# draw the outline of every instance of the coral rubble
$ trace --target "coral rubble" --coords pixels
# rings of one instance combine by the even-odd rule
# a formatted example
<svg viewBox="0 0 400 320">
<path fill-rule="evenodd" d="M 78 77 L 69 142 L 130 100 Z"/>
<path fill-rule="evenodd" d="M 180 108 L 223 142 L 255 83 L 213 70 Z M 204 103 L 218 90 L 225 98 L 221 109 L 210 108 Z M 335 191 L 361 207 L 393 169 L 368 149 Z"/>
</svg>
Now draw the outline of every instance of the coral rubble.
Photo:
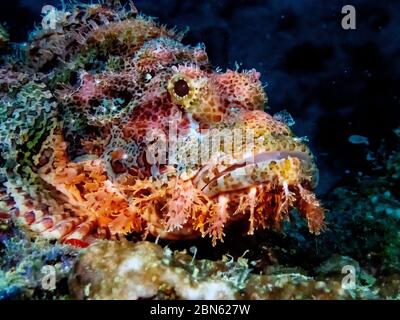
<svg viewBox="0 0 400 320">
<path fill-rule="evenodd" d="M 198 260 L 184 252 L 173 251 L 168 248 L 163 248 L 156 244 L 144 241 L 136 243 L 102 241 L 93 245 L 82 256 L 76 266 L 73 275 L 70 279 L 71 292 L 75 298 L 82 299 L 219 299 L 330 299 L 377 298 L 376 294 L 370 288 L 358 287 L 350 289 L 343 289 L 340 279 L 329 278 L 320 280 L 295 272 L 275 274 L 252 274 L 247 259 L 241 258 L 235 261 L 230 256 L 224 256 L 220 261 Z"/>
</svg>

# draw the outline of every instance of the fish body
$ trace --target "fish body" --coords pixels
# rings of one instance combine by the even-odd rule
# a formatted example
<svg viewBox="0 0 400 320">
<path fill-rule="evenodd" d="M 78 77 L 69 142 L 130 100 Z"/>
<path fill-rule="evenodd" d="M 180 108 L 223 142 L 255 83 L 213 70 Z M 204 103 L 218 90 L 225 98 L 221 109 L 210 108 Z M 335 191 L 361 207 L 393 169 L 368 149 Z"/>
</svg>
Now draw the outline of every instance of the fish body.
<svg viewBox="0 0 400 320">
<path fill-rule="evenodd" d="M 307 221 L 311 232 L 319 233 L 323 226 L 324 211 L 313 193 L 318 181 L 318 173 L 313 155 L 302 139 L 297 138 L 285 123 L 265 112 L 267 97 L 260 79 L 260 74 L 254 70 L 221 72 L 212 68 L 203 45 L 189 46 L 181 44 L 182 34 L 158 24 L 153 20 L 138 13 L 133 5 L 124 7 L 113 1 L 113 4 L 71 5 L 59 11 L 53 7 L 44 18 L 43 27 L 33 33 L 23 51 L 25 55 L 18 63 L 5 62 L 1 68 L 0 136 L 2 199 L 3 206 L 27 230 L 44 237 L 82 246 L 96 238 L 120 238 L 129 233 L 150 234 L 168 239 L 181 239 L 209 236 L 214 244 L 223 239 L 226 228 L 232 221 L 241 221 L 248 225 L 248 233 L 252 235 L 257 228 L 278 227 L 289 218 L 290 209 L 296 208 Z"/>
</svg>

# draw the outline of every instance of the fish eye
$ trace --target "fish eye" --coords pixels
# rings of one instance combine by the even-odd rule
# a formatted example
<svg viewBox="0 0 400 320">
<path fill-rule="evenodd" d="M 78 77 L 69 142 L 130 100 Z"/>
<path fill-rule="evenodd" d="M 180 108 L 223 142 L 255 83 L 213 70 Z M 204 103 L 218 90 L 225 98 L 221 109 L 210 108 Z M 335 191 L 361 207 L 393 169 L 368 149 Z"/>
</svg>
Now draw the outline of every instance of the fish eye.
<svg viewBox="0 0 400 320">
<path fill-rule="evenodd" d="M 194 97 L 196 89 L 194 91 L 193 83 L 191 79 L 182 74 L 175 74 L 170 80 L 168 84 L 168 90 L 171 95 L 174 102 L 183 105 L 187 106 Z"/>
<path fill-rule="evenodd" d="M 170 95 L 172 102 L 182 107 L 187 111 L 192 113 L 197 112 L 196 110 L 199 106 L 199 83 L 195 82 L 198 81 L 185 74 L 179 73 L 172 76 L 167 85 L 167 89 Z"/>
<path fill-rule="evenodd" d="M 178 79 L 174 84 L 174 92 L 177 96 L 182 98 L 188 95 L 190 90 L 188 83 L 183 79 Z"/>
</svg>

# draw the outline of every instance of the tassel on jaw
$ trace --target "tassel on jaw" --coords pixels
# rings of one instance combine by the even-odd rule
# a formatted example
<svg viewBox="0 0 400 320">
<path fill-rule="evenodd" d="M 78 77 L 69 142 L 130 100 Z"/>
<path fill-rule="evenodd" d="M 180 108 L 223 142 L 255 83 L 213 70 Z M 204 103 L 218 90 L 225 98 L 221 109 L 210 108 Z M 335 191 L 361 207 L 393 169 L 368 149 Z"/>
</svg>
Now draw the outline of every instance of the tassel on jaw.
<svg viewBox="0 0 400 320">
<path fill-rule="evenodd" d="M 213 214 L 210 218 L 208 222 L 208 228 L 205 233 L 205 235 L 209 234 L 212 239 L 212 245 L 215 246 L 218 239 L 223 242 L 223 237 L 226 235 L 223 231 L 225 226 L 229 219 L 229 214 L 227 210 L 227 207 L 229 200 L 225 195 L 221 195 L 218 197 L 218 201 L 216 205 L 216 209 Z"/>
<path fill-rule="evenodd" d="M 296 205 L 300 212 L 303 217 L 307 219 L 309 230 L 313 233 L 317 235 L 325 228 L 324 218 L 325 214 L 325 210 L 317 199 L 314 193 L 304 188 L 300 184 L 298 185 L 299 195 L 298 200 Z"/>
</svg>

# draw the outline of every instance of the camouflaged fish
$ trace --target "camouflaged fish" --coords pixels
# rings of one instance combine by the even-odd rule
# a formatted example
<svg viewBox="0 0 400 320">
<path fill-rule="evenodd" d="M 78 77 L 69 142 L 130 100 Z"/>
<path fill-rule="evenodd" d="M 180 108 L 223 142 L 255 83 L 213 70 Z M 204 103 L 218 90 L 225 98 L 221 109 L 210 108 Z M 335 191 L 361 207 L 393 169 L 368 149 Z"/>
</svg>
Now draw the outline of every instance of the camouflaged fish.
<svg viewBox="0 0 400 320">
<path fill-rule="evenodd" d="M 133 5 L 123 6 L 114 0 L 112 4 L 66 5 L 61 11 L 48 6 L 41 27 L 31 34 L 28 42 L 20 46 L 17 55 L 5 57 L 0 70 L 0 166 L 2 218 L 11 218 L 28 231 L 46 238 L 83 246 L 97 238 L 117 239 L 132 233 L 157 236 L 167 239 L 183 239 L 209 236 L 214 244 L 223 239 L 226 228 L 233 220 L 244 224 L 251 235 L 258 228 L 279 228 L 294 207 L 307 220 L 310 231 L 318 234 L 323 226 L 324 212 L 313 192 L 317 183 L 318 173 L 313 156 L 303 140 L 295 136 L 283 121 L 264 112 L 267 97 L 257 71 L 212 70 L 204 46 L 188 46 L 181 44 L 183 34 L 169 29 L 138 13 Z"/>
</svg>

